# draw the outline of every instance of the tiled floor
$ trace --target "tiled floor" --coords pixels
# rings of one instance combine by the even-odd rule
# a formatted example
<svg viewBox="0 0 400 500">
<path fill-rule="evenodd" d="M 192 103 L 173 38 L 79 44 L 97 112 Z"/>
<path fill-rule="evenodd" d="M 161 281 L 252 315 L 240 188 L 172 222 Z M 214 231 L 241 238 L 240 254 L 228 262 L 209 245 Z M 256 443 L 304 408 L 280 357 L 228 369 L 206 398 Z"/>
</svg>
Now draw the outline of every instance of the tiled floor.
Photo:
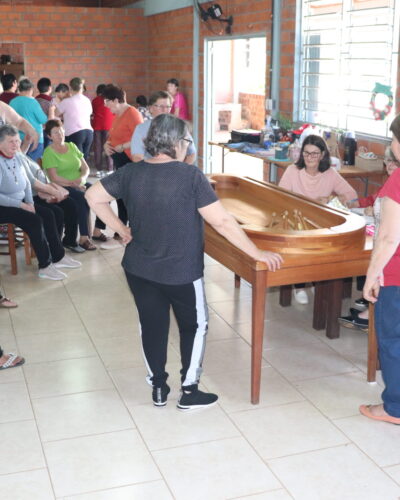
<svg viewBox="0 0 400 500">
<path fill-rule="evenodd" d="M 210 327 L 202 383 L 203 387 L 220 395 L 219 406 L 190 414 L 179 413 L 175 408 L 179 384 L 179 356 L 176 324 L 172 322 L 168 360 L 172 390 L 167 408 L 157 409 L 152 406 L 150 388 L 146 383 L 138 335 L 137 315 L 120 266 L 122 251 L 98 251 L 82 255 L 83 269 L 68 271 L 68 279 L 63 282 L 42 281 L 21 262 L 19 275 L 10 276 L 7 256 L 0 259 L 1 284 L 8 295 L 19 302 L 19 308 L 11 311 L 0 310 L 0 344 L 7 349 L 16 349 L 28 359 L 24 367 L 0 372 L 0 498 L 15 500 L 162 500 L 167 499 L 190 500 L 238 499 L 257 500 L 315 499 L 392 500 L 400 498 L 400 429 L 389 424 L 369 421 L 358 414 L 359 403 L 379 401 L 382 386 L 366 384 L 366 334 L 342 328 L 340 340 L 329 340 L 311 328 L 311 306 L 294 305 L 283 310 L 278 304 L 277 291 L 270 291 L 268 298 L 261 399 L 258 407 L 249 403 L 250 360 L 250 287 L 244 283 L 239 291 L 234 289 L 232 273 L 207 257 L 205 277 L 210 311 Z"/>
</svg>

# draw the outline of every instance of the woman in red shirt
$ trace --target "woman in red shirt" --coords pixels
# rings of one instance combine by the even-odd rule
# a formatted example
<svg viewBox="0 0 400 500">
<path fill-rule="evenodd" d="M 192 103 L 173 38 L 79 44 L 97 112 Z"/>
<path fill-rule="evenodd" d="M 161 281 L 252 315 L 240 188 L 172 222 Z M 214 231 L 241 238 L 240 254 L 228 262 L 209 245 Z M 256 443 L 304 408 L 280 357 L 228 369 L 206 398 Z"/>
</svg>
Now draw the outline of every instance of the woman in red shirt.
<svg viewBox="0 0 400 500">
<path fill-rule="evenodd" d="M 363 291 L 365 299 L 375 303 L 375 323 L 378 342 L 380 363 L 385 389 L 382 394 L 383 404 L 375 405 L 360 405 L 360 413 L 372 419 L 388 422 L 400 425 L 400 224 L 400 169 L 396 169 L 379 192 L 376 202 L 379 204 L 377 226 L 377 236 Z M 400 115 L 392 122 L 391 129 L 393 133 L 392 150 L 396 158 L 400 161 Z"/>
<path fill-rule="evenodd" d="M 103 147 L 108 138 L 108 134 L 113 122 L 114 116 L 109 109 L 105 106 L 103 92 L 106 87 L 105 83 L 97 86 L 96 92 L 97 96 L 92 101 L 93 114 L 92 117 L 92 126 L 94 130 L 94 139 L 93 143 L 94 157 L 94 161 L 97 172 L 96 177 L 103 177 L 107 171 L 110 172 L 113 170 L 113 163 L 110 156 L 106 156 L 106 172 L 103 168 Z"/>
</svg>

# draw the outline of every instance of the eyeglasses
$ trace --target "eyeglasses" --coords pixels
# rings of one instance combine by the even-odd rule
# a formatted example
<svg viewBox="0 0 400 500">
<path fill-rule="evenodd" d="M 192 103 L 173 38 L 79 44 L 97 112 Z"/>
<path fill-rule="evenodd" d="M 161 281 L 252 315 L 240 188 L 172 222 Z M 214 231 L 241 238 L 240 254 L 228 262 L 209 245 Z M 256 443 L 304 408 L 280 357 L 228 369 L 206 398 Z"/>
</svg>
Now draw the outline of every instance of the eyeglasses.
<svg viewBox="0 0 400 500">
<path fill-rule="evenodd" d="M 321 155 L 321 152 L 311 152 L 303 151 L 303 156 L 306 158 L 316 158 Z"/>
<path fill-rule="evenodd" d="M 182 140 L 186 141 L 188 143 L 188 147 L 189 146 L 193 144 L 193 141 L 192 140 L 187 138 L 183 138 Z"/>
<path fill-rule="evenodd" d="M 161 109 L 166 109 L 168 110 L 172 108 L 172 106 L 170 105 L 161 105 L 153 104 L 154 107 Z"/>
</svg>

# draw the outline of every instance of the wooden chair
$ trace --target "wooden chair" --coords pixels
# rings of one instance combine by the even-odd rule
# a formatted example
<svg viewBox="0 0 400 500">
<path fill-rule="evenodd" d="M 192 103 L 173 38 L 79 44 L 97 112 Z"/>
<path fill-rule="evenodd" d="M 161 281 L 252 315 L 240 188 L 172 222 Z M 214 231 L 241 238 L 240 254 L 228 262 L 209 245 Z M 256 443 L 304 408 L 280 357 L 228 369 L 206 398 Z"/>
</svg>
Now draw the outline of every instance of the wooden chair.
<svg viewBox="0 0 400 500">
<path fill-rule="evenodd" d="M 18 246 L 23 245 L 25 253 L 25 260 L 27 265 L 31 265 L 31 256 L 32 258 L 30 242 L 28 236 L 25 232 L 11 224 L 5 224 L 8 232 L 0 234 L 0 241 L 4 241 L 8 242 L 4 246 L 8 247 L 8 251 L 0 251 L 0 255 L 10 255 L 11 265 L 11 274 L 16 275 L 18 271 L 17 267 L 17 263 L 16 250 Z"/>
<path fill-rule="evenodd" d="M 380 369 L 379 365 L 378 354 L 378 348 L 375 328 L 374 313 L 374 304 L 370 303 L 369 306 L 369 314 L 368 337 L 368 353 L 367 374 L 367 378 L 368 382 L 376 382 L 376 373 L 377 369 Z"/>
</svg>

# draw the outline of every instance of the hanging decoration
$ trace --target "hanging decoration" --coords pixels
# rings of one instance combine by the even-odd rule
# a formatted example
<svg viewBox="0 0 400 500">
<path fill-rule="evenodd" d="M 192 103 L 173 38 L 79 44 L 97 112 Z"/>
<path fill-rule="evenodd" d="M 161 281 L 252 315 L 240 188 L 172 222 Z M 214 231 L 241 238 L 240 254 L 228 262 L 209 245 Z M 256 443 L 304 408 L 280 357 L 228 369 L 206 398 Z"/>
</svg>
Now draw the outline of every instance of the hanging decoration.
<svg viewBox="0 0 400 500">
<path fill-rule="evenodd" d="M 378 83 L 376 83 L 371 96 L 370 104 L 370 108 L 372 109 L 375 120 L 384 120 L 390 113 L 392 109 L 393 105 L 393 94 L 391 86 L 386 85 Z M 379 94 L 383 94 L 383 95 L 387 96 L 387 104 L 381 109 L 377 108 L 375 102 L 376 98 Z"/>
</svg>

